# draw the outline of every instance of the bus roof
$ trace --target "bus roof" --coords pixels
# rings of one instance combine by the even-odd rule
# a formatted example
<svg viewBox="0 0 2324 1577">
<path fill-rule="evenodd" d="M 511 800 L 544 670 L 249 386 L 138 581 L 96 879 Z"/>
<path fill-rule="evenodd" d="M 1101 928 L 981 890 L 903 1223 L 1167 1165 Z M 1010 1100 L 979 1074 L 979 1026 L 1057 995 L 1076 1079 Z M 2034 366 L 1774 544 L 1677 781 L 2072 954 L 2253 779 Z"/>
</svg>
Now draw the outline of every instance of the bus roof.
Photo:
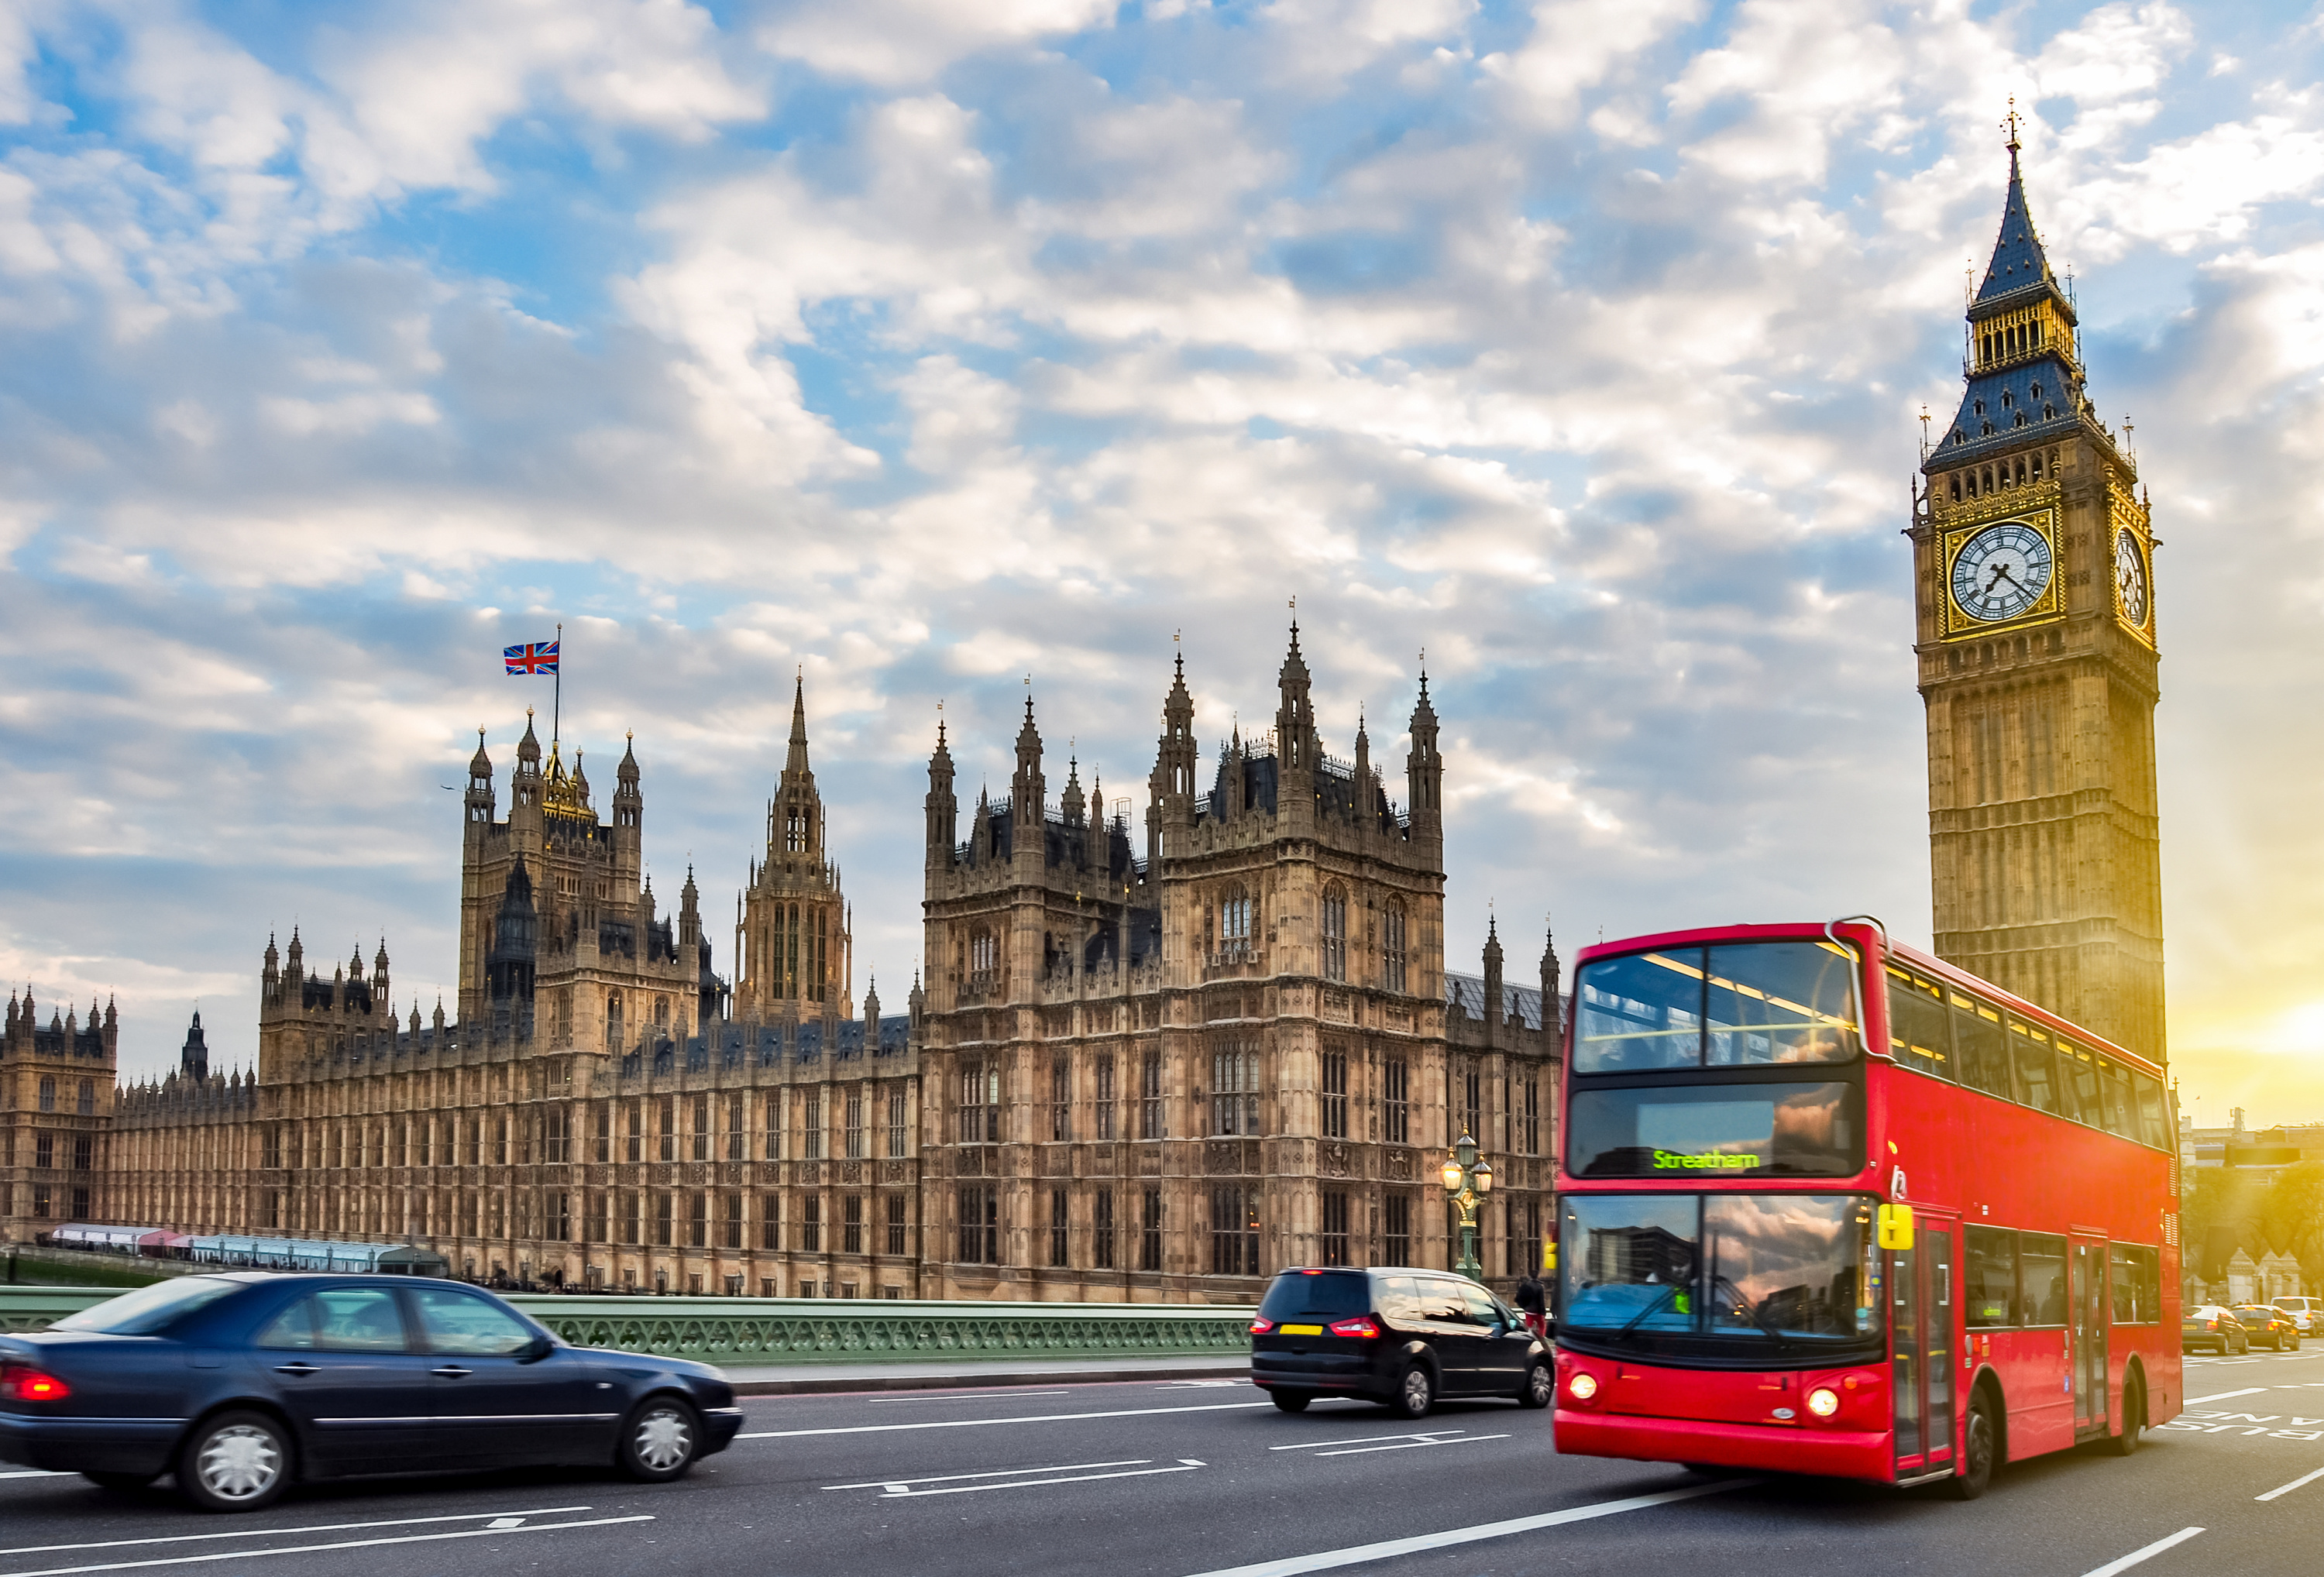
<svg viewBox="0 0 2324 1577">
<path fill-rule="evenodd" d="M 2167 1076 L 2163 1066 L 1998 985 L 1916 948 L 1890 940 L 1880 925 L 1852 918 L 1845 921 L 1733 925 L 1656 933 L 1593 944 L 1582 949 L 1574 960 L 1576 972 L 1594 959 L 1685 945 L 1698 945 L 1790 939 L 1821 939 L 1836 935 L 1860 947 L 1876 939 L 1885 958 L 1903 962 L 1945 982 L 1985 994 L 2004 1007 L 2091 1046 L 2094 1050 L 2160 1079 Z"/>
</svg>

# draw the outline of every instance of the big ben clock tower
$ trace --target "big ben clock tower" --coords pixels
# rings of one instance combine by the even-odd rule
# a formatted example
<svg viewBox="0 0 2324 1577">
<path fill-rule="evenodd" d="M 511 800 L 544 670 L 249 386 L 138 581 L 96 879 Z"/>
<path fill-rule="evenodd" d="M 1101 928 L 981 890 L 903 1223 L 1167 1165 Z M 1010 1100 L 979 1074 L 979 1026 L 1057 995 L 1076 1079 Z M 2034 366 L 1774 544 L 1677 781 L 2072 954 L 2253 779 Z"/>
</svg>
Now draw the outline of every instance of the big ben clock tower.
<svg viewBox="0 0 2324 1577">
<path fill-rule="evenodd" d="M 2076 309 L 2051 271 L 2024 196 L 2013 118 L 2007 198 L 1990 265 L 1968 310 L 1966 389 L 1959 412 L 1928 453 L 1913 525 L 1920 691 L 1926 706 L 1935 947 L 1939 954 L 2159 1062 L 2165 1056 L 2153 712 L 2159 695 L 2152 532 L 2134 461 L 2095 415 L 2078 353 Z"/>
</svg>

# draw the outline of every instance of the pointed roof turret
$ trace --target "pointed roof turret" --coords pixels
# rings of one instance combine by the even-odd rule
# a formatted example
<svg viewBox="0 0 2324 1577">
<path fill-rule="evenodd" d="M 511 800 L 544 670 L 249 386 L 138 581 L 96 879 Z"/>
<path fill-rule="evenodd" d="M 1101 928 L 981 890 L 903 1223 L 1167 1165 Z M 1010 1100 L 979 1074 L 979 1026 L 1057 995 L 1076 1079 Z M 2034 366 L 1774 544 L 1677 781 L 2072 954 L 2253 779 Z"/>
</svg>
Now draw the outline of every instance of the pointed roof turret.
<svg viewBox="0 0 2324 1577">
<path fill-rule="evenodd" d="M 542 752 L 535 732 L 533 709 L 528 707 L 526 729 L 519 742 L 517 753 L 520 768 L 530 767 L 537 770 Z"/>
<path fill-rule="evenodd" d="M 478 737 L 478 746 L 469 763 L 469 772 L 472 778 L 491 778 L 493 771 L 493 764 L 485 748 L 485 730 L 480 726 L 477 730 Z"/>
<path fill-rule="evenodd" d="M 632 731 L 625 733 L 625 752 L 617 770 L 617 782 L 623 785 L 635 785 L 640 779 L 640 768 L 634 754 L 634 734 Z"/>
<path fill-rule="evenodd" d="M 804 705 L 803 671 L 795 679 L 794 704 L 784 775 L 803 774 L 809 771 L 808 740 Z"/>
<path fill-rule="evenodd" d="M 1979 308 L 1999 298 L 2043 286 L 2057 291 L 2056 281 L 2049 264 L 2024 193 L 2019 161 L 2020 147 L 2013 113 L 2008 143 L 2009 176 L 2002 221 L 1986 275 L 1974 300 Z"/>
</svg>

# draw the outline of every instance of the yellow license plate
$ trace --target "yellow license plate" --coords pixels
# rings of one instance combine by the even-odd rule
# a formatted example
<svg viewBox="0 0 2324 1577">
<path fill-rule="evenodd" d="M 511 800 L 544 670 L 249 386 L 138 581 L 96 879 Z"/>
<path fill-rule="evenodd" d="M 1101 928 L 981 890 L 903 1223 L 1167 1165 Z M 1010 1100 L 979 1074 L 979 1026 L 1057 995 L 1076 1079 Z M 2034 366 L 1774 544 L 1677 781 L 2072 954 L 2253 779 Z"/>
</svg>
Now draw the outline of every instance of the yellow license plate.
<svg viewBox="0 0 2324 1577">
<path fill-rule="evenodd" d="M 1323 1328 L 1318 1324 L 1285 1324 L 1279 1327 L 1280 1333 L 1285 1334 L 1315 1335 L 1323 1333 Z"/>
</svg>

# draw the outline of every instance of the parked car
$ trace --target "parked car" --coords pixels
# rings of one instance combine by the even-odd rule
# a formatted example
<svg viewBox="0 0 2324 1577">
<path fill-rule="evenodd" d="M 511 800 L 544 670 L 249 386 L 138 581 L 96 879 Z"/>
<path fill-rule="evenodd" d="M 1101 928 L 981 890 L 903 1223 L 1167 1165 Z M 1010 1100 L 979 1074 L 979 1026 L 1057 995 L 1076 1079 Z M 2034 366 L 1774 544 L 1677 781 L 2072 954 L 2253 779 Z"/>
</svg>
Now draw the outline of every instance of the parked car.
<svg viewBox="0 0 2324 1577">
<path fill-rule="evenodd" d="M 1274 1277 L 1252 1326 L 1252 1379 L 1285 1412 L 1301 1412 L 1318 1396 L 1350 1396 L 1384 1402 L 1410 1418 L 1425 1416 L 1439 1397 L 1499 1397 L 1538 1409 L 1554 1399 L 1554 1378 L 1549 1351 L 1519 1314 L 1480 1284 L 1446 1272 L 1408 1268 L 1359 1269 L 1317 1268 L 1286 1270 Z"/>
<path fill-rule="evenodd" d="M 2324 1333 L 2324 1298 L 2298 1296 L 2287 1296 L 2272 1300 L 2273 1306 L 2292 1315 L 2303 1338 Z"/>
<path fill-rule="evenodd" d="M 2203 1348 L 2226 1355 L 2248 1351 L 2249 1333 L 2233 1311 L 2225 1305 L 2207 1305 L 2187 1309 L 2182 1315 L 2182 1351 Z"/>
<path fill-rule="evenodd" d="M 692 1360 L 574 1348 L 510 1305 L 475 1287 L 426 1279 L 243 1273 L 186 1277 L 136 1289 L 28 1334 L 0 1334 L 0 1461 L 81 1474 L 106 1489 L 137 1489 L 171 1471 L 183 1495 L 208 1510 L 250 1510 L 272 1503 L 294 1481 L 380 1473 L 487 1470 L 523 1465 L 611 1464 L 644 1481 L 671 1480 L 732 1442 L 742 1420 L 731 1387 L 715 1369 Z"/>
<path fill-rule="evenodd" d="M 2299 1348 L 2301 1342 L 2301 1333 L 2295 1320 L 2288 1314 L 2268 1304 L 2231 1305 L 2232 1312 L 2246 1330 L 2251 1342 L 2266 1344 L 2275 1351 Z"/>
</svg>

